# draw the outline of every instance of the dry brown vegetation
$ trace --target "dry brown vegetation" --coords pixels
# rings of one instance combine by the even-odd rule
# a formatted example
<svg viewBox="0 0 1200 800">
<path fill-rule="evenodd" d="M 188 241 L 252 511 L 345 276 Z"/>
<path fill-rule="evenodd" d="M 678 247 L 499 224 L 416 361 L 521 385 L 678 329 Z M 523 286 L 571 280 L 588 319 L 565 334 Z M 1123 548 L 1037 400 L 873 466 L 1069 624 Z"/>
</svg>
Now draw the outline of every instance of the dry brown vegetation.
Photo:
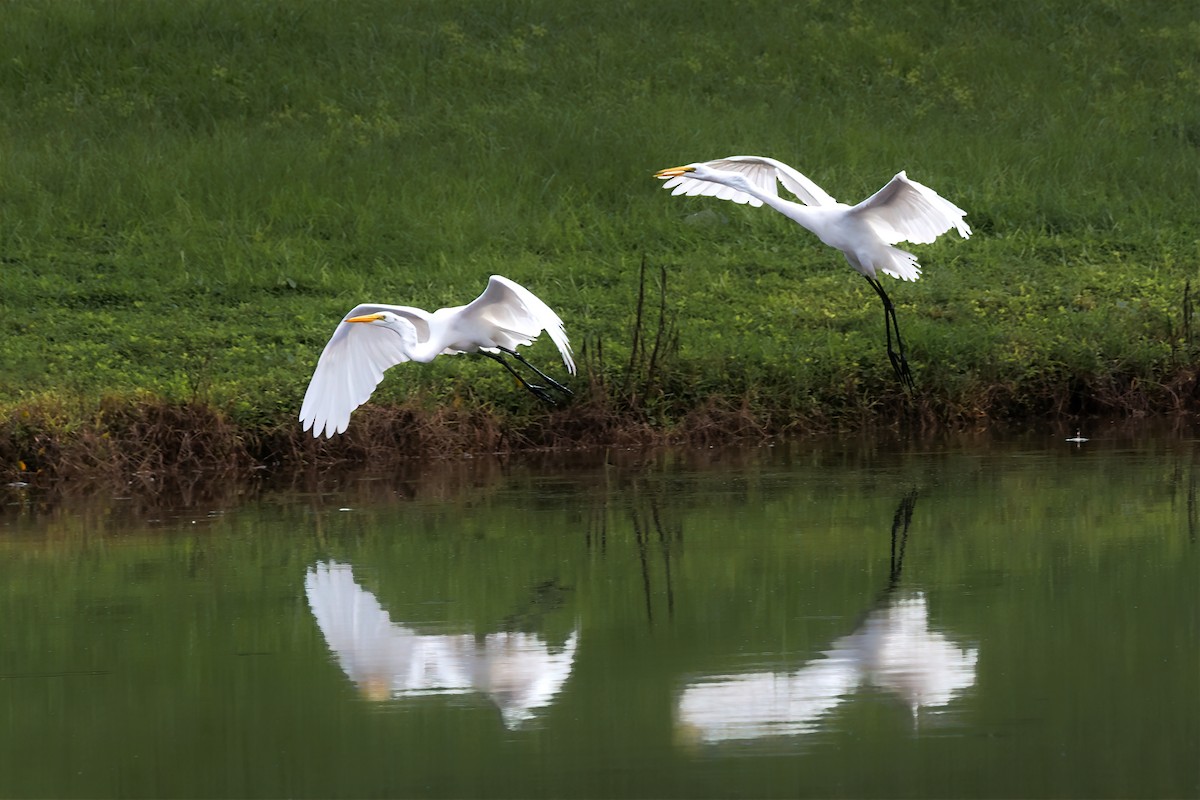
<svg viewBox="0 0 1200 800">
<path fill-rule="evenodd" d="M 201 484 L 243 479 L 255 474 L 277 476 L 352 467 L 386 468 L 414 460 L 452 461 L 482 454 L 508 455 L 605 447 L 632 448 L 664 444 L 709 445 L 875 428 L 922 433 L 980 428 L 996 423 L 1030 418 L 1079 420 L 1090 417 L 1146 418 L 1155 416 L 1194 417 L 1200 406 L 1198 371 L 1192 367 L 1165 384 L 1109 378 L 1032 398 L 997 385 L 953 401 L 916 394 L 908 399 L 850 403 L 839 416 L 789 414 L 756 406 L 749 398 L 738 404 L 716 397 L 666 423 L 628 398 L 615 403 L 594 373 L 571 405 L 548 410 L 536 409 L 519 418 L 484 406 L 470 408 L 366 405 L 356 412 L 348 431 L 329 440 L 315 440 L 295 423 L 262 430 L 240 427 L 219 409 L 198 402 L 170 403 L 144 398 L 106 398 L 91 409 L 74 408 L 45 398 L 8 409 L 0 420 L 0 478 L 5 482 L 80 492 L 99 489 L 193 497 Z"/>
</svg>

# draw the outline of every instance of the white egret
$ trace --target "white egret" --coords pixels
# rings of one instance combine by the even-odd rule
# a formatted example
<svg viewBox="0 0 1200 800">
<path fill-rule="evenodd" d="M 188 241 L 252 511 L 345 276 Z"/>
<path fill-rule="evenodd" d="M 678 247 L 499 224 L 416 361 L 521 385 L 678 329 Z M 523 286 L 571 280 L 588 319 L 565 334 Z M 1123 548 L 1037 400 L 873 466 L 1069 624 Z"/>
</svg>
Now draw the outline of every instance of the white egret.
<svg viewBox="0 0 1200 800">
<path fill-rule="evenodd" d="M 570 375 L 576 370 L 562 320 L 541 300 L 518 283 L 494 274 L 483 293 L 468 305 L 438 309 L 431 313 L 415 307 L 369 304 L 357 305 L 340 323 L 322 352 L 305 395 L 299 417 L 306 431 L 311 428 L 315 438 L 345 432 L 352 412 L 367 401 L 389 367 L 408 361 L 427 363 L 440 355 L 479 353 L 502 364 L 522 385 L 546 403 L 555 403 L 547 387 L 528 383 L 501 354 L 509 354 L 536 373 L 553 388 L 569 396 L 571 391 L 529 363 L 514 348 L 530 344 L 545 330 L 558 349 Z"/>
<path fill-rule="evenodd" d="M 840 203 L 800 172 L 777 160 L 756 156 L 735 156 L 660 170 L 654 176 L 666 181 L 664 188 L 673 189 L 672 195 L 711 196 L 757 207 L 764 203 L 813 233 L 826 244 L 842 252 L 852 268 L 862 275 L 877 293 L 884 305 L 888 355 L 899 380 L 911 389 L 913 382 L 895 316 L 894 306 L 876 275 L 879 271 L 902 280 L 916 281 L 921 271 L 914 255 L 893 245 L 904 241 L 926 245 L 953 227 L 964 238 L 969 238 L 971 230 L 963 220 L 966 212 L 901 171 L 872 196 L 853 206 Z M 800 199 L 800 204 L 779 197 L 778 182 Z M 891 346 L 894 328 L 898 353 Z"/>
</svg>

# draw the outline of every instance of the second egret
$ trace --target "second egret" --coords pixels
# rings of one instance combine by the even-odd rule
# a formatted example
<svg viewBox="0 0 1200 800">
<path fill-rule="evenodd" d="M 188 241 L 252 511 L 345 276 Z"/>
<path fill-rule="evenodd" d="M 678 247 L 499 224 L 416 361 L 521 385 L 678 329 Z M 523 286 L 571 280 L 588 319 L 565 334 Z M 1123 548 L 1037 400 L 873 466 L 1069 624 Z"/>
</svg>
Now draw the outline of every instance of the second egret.
<svg viewBox="0 0 1200 800">
<path fill-rule="evenodd" d="M 863 276 L 881 299 L 884 309 L 888 357 L 900 382 L 912 389 L 913 380 L 896 320 L 894 306 L 877 277 L 878 271 L 903 280 L 915 281 L 921 275 L 916 256 L 893 245 L 904 241 L 926 245 L 953 227 L 965 239 L 972 233 L 964 219 L 966 212 L 901 171 L 872 196 L 853 206 L 840 203 L 799 171 L 775 159 L 757 156 L 735 156 L 660 170 L 654 176 L 666 181 L 664 188 L 673 189 L 672 195 L 711 196 L 757 207 L 764 203 L 818 236 L 822 242 L 842 252 L 852 268 Z M 802 202 L 790 201 L 779 197 L 777 182 L 782 184 Z M 894 329 L 897 351 L 891 344 Z"/>
</svg>

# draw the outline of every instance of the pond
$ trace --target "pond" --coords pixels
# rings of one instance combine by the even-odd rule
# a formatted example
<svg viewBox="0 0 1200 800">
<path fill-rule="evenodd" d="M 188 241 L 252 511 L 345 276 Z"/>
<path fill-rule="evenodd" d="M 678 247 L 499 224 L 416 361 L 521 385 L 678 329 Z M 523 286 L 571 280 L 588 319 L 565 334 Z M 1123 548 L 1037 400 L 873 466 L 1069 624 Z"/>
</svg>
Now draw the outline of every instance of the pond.
<svg viewBox="0 0 1200 800">
<path fill-rule="evenodd" d="M 252 492 L 242 499 L 172 510 L 124 497 L 76 506 L 44 503 L 13 490 L 0 517 L 0 754 L 0 795 L 28 797 L 1175 797 L 1200 795 L 1200 546 L 1197 542 L 1197 441 L 1187 436 L 1124 436 L 1115 430 L 1069 444 L 1061 434 L 953 439 L 892 447 L 862 441 L 796 442 L 749 449 L 596 454 L 548 465 L 478 459 L 391 476 L 349 476 L 338 485 Z"/>
</svg>

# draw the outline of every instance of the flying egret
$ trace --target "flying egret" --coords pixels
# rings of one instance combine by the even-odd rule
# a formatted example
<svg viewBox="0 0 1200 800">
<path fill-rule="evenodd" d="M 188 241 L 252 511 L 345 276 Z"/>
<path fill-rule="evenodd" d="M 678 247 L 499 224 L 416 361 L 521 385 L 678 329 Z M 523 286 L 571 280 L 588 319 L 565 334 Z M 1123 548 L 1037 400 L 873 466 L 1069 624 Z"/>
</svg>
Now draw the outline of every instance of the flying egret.
<svg viewBox="0 0 1200 800">
<path fill-rule="evenodd" d="M 735 156 L 660 170 L 653 176 L 666 181 L 664 188 L 673 189 L 672 195 L 711 196 L 757 207 L 764 203 L 813 233 L 826 244 L 842 252 L 852 268 L 863 276 L 879 296 L 884 307 L 888 357 L 901 383 L 912 389 L 913 383 L 893 305 L 877 276 L 878 271 L 903 280 L 916 281 L 920 274 L 916 256 L 893 245 L 901 241 L 927 245 L 952 227 L 964 238 L 969 238 L 971 230 L 963 220 L 966 212 L 901 171 L 872 196 L 853 206 L 840 203 L 800 172 L 778 160 L 757 156 Z M 782 198 L 778 195 L 777 181 L 801 200 L 800 204 Z M 894 329 L 898 353 L 891 346 Z"/>
<path fill-rule="evenodd" d="M 548 332 L 570 374 L 577 372 L 562 321 L 539 297 L 512 280 L 493 274 L 484 292 L 469 304 L 429 312 L 415 307 L 368 304 L 358 305 L 346 315 L 323 350 L 305 395 L 299 417 L 306 431 L 311 428 L 314 438 L 345 432 L 352 412 L 367 401 L 389 367 L 408 361 L 428 363 L 438 356 L 477 352 L 502 364 L 524 387 L 540 399 L 553 405 L 554 399 L 547 387 L 527 382 L 504 357 L 506 353 L 528 367 L 552 387 L 568 396 L 573 392 L 528 362 L 515 348 L 531 344 L 543 330 Z"/>
</svg>

